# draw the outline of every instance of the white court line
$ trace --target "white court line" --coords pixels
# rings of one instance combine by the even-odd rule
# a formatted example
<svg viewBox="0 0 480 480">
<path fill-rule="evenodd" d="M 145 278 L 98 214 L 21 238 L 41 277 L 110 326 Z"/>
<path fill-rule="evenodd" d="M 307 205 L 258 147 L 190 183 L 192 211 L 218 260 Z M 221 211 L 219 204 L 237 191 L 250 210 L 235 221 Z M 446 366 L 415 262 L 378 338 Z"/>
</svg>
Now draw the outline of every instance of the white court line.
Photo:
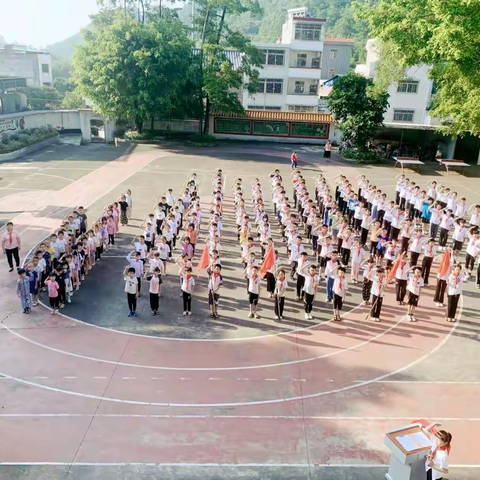
<svg viewBox="0 0 480 480">
<path fill-rule="evenodd" d="M 390 332 L 405 320 L 403 315 L 397 322 L 379 334 L 369 339 L 355 345 L 332 352 L 317 356 L 304 359 L 293 360 L 289 362 L 284 362 L 269 364 L 245 366 L 225 367 L 171 367 L 147 365 L 134 364 L 101 359 L 66 351 L 45 345 L 30 339 L 24 336 L 12 329 L 2 323 L 0 326 L 19 338 L 23 339 L 27 342 L 42 348 L 58 353 L 82 359 L 135 368 L 143 368 L 155 370 L 182 371 L 221 371 L 244 370 L 249 370 L 263 368 L 269 368 L 285 366 L 306 363 L 341 354 L 365 346 Z"/>
<path fill-rule="evenodd" d="M 276 420 L 280 419 L 291 420 L 300 420 L 304 419 L 313 420 L 340 421 L 406 421 L 411 422 L 414 415 L 406 417 L 404 416 L 380 416 L 376 417 L 352 416 L 314 416 L 292 415 L 211 415 L 189 414 L 180 415 L 170 414 L 105 414 L 87 413 L 71 414 L 63 413 L 29 414 L 27 413 L 23 414 L 14 413 L 10 414 L 0 414 L 0 418 L 73 418 L 82 417 L 89 418 L 93 417 L 106 418 L 129 418 L 162 419 L 239 419 L 262 420 Z M 480 422 L 480 417 L 467 418 L 457 417 L 435 417 L 436 420 L 441 421 Z M 429 418 L 429 415 L 415 415 L 422 418 Z"/>
<path fill-rule="evenodd" d="M 64 180 L 74 183 L 78 180 L 73 180 L 66 177 L 51 174 L 37 173 L 33 173 L 30 175 L 38 175 L 51 177 L 60 179 Z"/>
<path fill-rule="evenodd" d="M 384 380 L 382 381 L 378 381 L 374 383 L 398 384 L 429 384 L 450 385 L 480 385 L 480 381 L 433 381 L 411 380 L 392 380 L 388 381 Z"/>
</svg>

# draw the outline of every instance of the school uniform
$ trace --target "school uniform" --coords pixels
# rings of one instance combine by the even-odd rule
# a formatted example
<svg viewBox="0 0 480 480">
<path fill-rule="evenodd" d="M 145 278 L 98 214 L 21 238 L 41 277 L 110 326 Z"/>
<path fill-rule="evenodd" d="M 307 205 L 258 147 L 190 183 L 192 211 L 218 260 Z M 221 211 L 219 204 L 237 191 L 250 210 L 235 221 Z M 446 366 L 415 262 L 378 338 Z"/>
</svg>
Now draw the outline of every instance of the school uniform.
<svg viewBox="0 0 480 480">
<path fill-rule="evenodd" d="M 327 301 L 332 301 L 334 293 L 333 288 L 334 282 L 337 276 L 336 269 L 334 272 L 333 269 L 340 264 L 339 263 L 338 260 L 328 260 L 325 271 L 325 275 L 327 279 L 326 291 L 327 297 Z"/>
<path fill-rule="evenodd" d="M 249 274 L 248 276 L 247 274 L 248 282 L 248 287 L 249 301 L 250 305 L 258 305 L 258 304 L 260 285 L 261 280 L 260 275 L 256 274 Z"/>
<path fill-rule="evenodd" d="M 440 223 L 440 212 L 435 206 L 431 206 L 430 208 L 429 206 L 430 220 L 430 232 L 429 236 L 432 238 L 436 239 Z"/>
<path fill-rule="evenodd" d="M 297 268 L 298 262 L 297 258 L 301 253 L 305 251 L 305 249 L 303 245 L 297 245 L 296 243 L 292 243 L 290 246 L 290 254 L 289 259 L 291 263 L 291 278 L 293 279 L 295 273 Z"/>
<path fill-rule="evenodd" d="M 376 269 L 373 265 L 371 266 L 367 264 L 364 268 L 363 275 L 362 297 L 365 302 L 369 302 L 370 300 L 371 291 L 373 284 L 372 276 L 375 274 Z"/>
<path fill-rule="evenodd" d="M 401 225 L 405 217 L 403 214 L 400 214 L 396 212 L 392 214 L 392 216 L 390 234 L 390 238 L 394 240 L 397 240 L 400 232 Z"/>
<path fill-rule="evenodd" d="M 424 286 L 424 282 L 421 276 L 417 277 L 416 278 L 414 274 L 410 274 L 409 277 L 407 289 L 409 293 L 408 304 L 417 307 L 420 294 L 420 289 Z"/>
<path fill-rule="evenodd" d="M 448 216 L 445 214 L 443 214 L 440 224 L 440 230 L 439 245 L 442 247 L 446 247 L 448 239 L 448 234 L 454 222 L 454 220 L 452 216 Z"/>
<path fill-rule="evenodd" d="M 338 275 L 334 282 L 333 289 L 334 296 L 333 301 L 333 309 L 341 311 L 343 306 L 343 302 L 346 295 L 346 291 L 348 287 L 348 285 L 345 277 L 340 278 Z"/>
<path fill-rule="evenodd" d="M 155 275 L 151 277 L 149 287 L 150 304 L 151 308 L 154 312 L 158 311 L 159 305 L 159 298 L 160 286 L 162 282 L 161 279 L 160 275 L 155 277 Z"/>
<path fill-rule="evenodd" d="M 286 290 L 288 288 L 288 284 L 286 279 L 281 280 L 277 279 L 276 281 L 274 293 L 275 297 L 275 305 L 274 307 L 275 311 L 275 315 L 281 319 L 283 316 L 284 307 Z"/>
<path fill-rule="evenodd" d="M 434 297 L 434 302 L 436 303 L 443 304 L 444 302 L 444 296 L 446 291 L 447 283 L 449 276 L 451 272 L 451 268 L 449 268 L 446 273 L 442 276 L 437 275 L 438 281 L 437 279 L 437 284 Z"/>
<path fill-rule="evenodd" d="M 220 294 L 218 292 L 220 288 L 223 283 L 223 277 L 219 274 L 213 273 L 210 277 L 208 284 L 208 297 L 209 305 L 219 305 Z"/>
<path fill-rule="evenodd" d="M 463 284 L 467 279 L 466 275 L 461 273 L 457 274 L 453 273 L 449 275 L 447 283 L 447 319 L 455 319 L 457 309 L 459 300 L 462 292 L 462 288 Z"/>
<path fill-rule="evenodd" d="M 305 314 L 310 314 L 312 310 L 315 293 L 315 288 L 318 283 L 318 275 L 312 275 L 308 273 L 305 277 L 303 288 L 304 295 L 305 309 Z"/>
<path fill-rule="evenodd" d="M 468 230 L 466 227 L 462 227 L 459 223 L 455 223 L 453 237 L 452 235 L 453 241 L 453 250 L 456 251 L 460 252 L 462 250 L 464 241 Z"/>
<path fill-rule="evenodd" d="M 372 282 L 371 292 L 372 296 L 372 307 L 370 311 L 370 317 L 376 319 L 380 320 L 381 311 L 383 303 L 384 291 L 385 286 L 387 281 L 385 275 L 381 280 L 379 276 L 374 276 Z"/>
<path fill-rule="evenodd" d="M 136 311 L 137 301 L 136 297 L 137 289 L 137 284 L 138 282 L 136 277 L 131 278 L 128 275 L 125 279 L 125 286 L 124 290 L 127 294 L 127 300 L 130 313 L 134 313 Z"/>
<path fill-rule="evenodd" d="M 183 279 L 181 288 L 182 292 L 183 306 L 183 312 L 191 312 L 191 304 L 193 288 L 195 285 L 195 281 L 193 276 L 188 277 L 187 275 L 183 275 Z"/>
<path fill-rule="evenodd" d="M 468 232 L 469 243 L 468 241 L 466 252 L 465 268 L 471 271 L 474 267 L 475 258 L 476 258 L 480 251 L 480 237 L 476 237 Z"/>
<path fill-rule="evenodd" d="M 448 469 L 449 465 L 449 449 L 446 447 L 436 447 L 435 442 L 435 436 L 431 434 L 431 441 L 432 445 L 431 449 L 430 454 L 433 458 L 433 463 L 443 469 Z M 428 464 L 428 459 L 425 463 L 425 467 L 426 475 L 427 480 L 442 480 L 444 475 L 440 472 L 431 468 Z"/>
<path fill-rule="evenodd" d="M 433 259 L 436 253 L 436 247 L 433 245 L 427 245 L 422 246 L 423 251 L 424 255 L 422 262 L 422 277 L 424 280 L 424 286 L 428 286 L 429 281 L 429 277 Z"/>
<path fill-rule="evenodd" d="M 301 297 L 303 296 L 302 291 L 303 293 L 303 286 L 305 282 L 305 277 L 307 273 L 306 271 L 308 266 L 310 263 L 307 258 L 303 258 L 302 255 L 299 260 L 298 260 L 296 272 L 297 276 L 297 280 L 296 287 L 297 298 Z"/>
<path fill-rule="evenodd" d="M 350 257 L 352 244 L 353 244 L 354 238 L 353 234 L 344 237 L 343 239 L 341 251 L 342 259 L 342 264 L 346 266 L 348 265 Z"/>
<path fill-rule="evenodd" d="M 416 234 L 413 238 L 412 243 L 410 246 L 410 265 L 412 266 L 416 266 L 422 249 L 422 243 L 424 239 L 422 236 L 417 236 Z"/>
<path fill-rule="evenodd" d="M 400 264 L 395 274 L 396 280 L 396 301 L 403 303 L 406 294 L 408 275 L 407 271 L 410 267 L 408 263 L 404 261 L 399 263 Z"/>
</svg>

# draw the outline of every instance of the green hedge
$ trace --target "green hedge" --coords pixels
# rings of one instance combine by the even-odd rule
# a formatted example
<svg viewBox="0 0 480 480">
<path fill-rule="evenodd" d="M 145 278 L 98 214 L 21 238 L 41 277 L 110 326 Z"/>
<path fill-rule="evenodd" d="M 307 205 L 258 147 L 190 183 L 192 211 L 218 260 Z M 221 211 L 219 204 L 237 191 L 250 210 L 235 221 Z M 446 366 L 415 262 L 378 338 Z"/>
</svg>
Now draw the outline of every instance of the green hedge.
<svg viewBox="0 0 480 480">
<path fill-rule="evenodd" d="M 343 150 L 341 154 L 343 158 L 357 161 L 359 163 L 377 163 L 379 160 L 378 154 L 374 151 L 368 150 L 364 151 L 360 151 L 354 148 L 347 148 Z"/>
<path fill-rule="evenodd" d="M 28 129 L 10 134 L 3 133 L 0 137 L 0 154 L 10 153 L 37 143 L 47 139 L 57 136 L 58 132 L 50 126 Z"/>
<path fill-rule="evenodd" d="M 185 140 L 197 143 L 212 143 L 216 141 L 215 137 L 208 135 L 201 135 L 193 133 L 181 132 L 150 131 L 143 132 L 139 132 L 135 130 L 127 130 L 124 135 L 125 139 L 133 141 L 144 141 L 163 140 L 167 138 L 170 140 L 178 140 L 180 141 Z"/>
</svg>

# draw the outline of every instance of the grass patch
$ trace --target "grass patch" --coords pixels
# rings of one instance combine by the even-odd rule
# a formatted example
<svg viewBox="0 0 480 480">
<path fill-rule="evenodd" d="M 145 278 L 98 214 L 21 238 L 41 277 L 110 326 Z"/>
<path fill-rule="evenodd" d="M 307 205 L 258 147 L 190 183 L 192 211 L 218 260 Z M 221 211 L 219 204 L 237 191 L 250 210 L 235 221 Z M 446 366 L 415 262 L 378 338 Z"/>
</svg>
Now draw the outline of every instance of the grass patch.
<svg viewBox="0 0 480 480">
<path fill-rule="evenodd" d="M 35 144 L 50 138 L 56 137 L 59 133 L 51 126 L 47 126 L 45 127 L 33 128 L 24 130 L 10 134 L 2 134 L 0 137 L 0 154 L 7 154 Z"/>
</svg>

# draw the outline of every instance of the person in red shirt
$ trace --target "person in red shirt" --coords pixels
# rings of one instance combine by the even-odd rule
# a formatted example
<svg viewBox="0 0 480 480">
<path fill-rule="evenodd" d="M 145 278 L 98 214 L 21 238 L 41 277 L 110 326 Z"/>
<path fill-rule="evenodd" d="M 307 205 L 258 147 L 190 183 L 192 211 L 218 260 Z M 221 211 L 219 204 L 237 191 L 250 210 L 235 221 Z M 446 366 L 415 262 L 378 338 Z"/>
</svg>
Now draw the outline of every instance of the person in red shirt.
<svg viewBox="0 0 480 480">
<path fill-rule="evenodd" d="M 294 151 L 291 156 L 291 168 L 293 169 L 297 168 L 298 158 L 296 151 Z"/>
</svg>

